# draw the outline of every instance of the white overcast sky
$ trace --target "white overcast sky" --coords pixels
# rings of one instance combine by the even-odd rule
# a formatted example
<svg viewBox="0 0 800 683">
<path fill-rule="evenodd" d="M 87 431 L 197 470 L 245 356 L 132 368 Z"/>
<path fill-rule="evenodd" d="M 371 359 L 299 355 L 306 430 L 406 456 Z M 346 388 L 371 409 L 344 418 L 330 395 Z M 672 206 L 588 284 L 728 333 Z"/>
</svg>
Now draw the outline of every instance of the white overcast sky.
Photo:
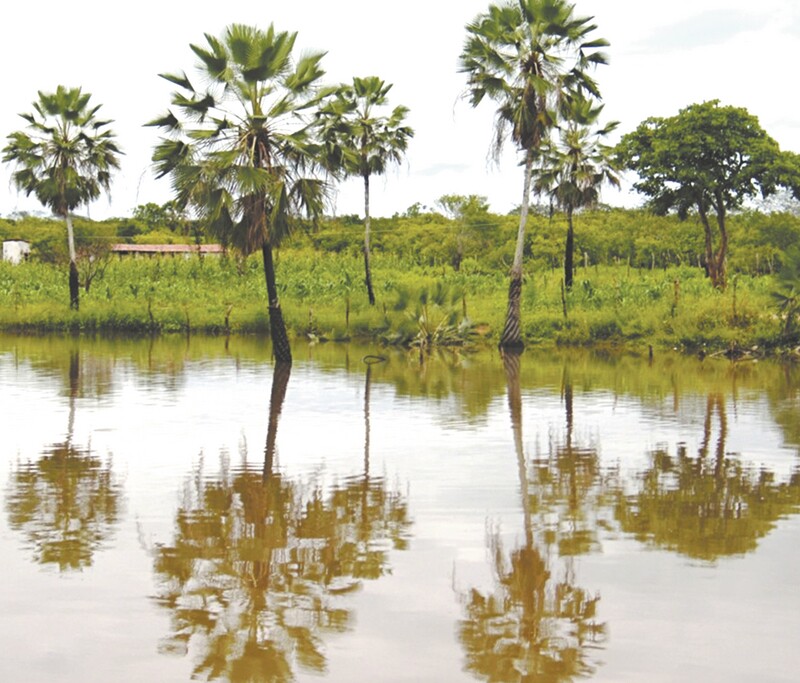
<svg viewBox="0 0 800 683">
<path fill-rule="evenodd" d="M 495 212 L 507 212 L 521 201 L 522 176 L 510 147 L 499 167 L 486 159 L 492 136 L 493 108 L 488 102 L 473 110 L 462 97 L 466 77 L 456 71 L 466 23 L 488 7 L 488 0 L 406 0 L 400 4 L 368 0 L 223 0 L 219 2 L 171 0 L 110 3 L 93 0 L 16 0 L 5 5 L 0 26 L 0 83 L 0 143 L 26 123 L 17 114 L 30 111 L 38 90 L 53 91 L 59 84 L 82 87 L 102 107 L 100 114 L 114 120 L 113 128 L 125 153 L 110 195 L 95 202 L 87 211 L 94 219 L 130 215 L 136 205 L 170 200 L 169 180 L 154 180 L 149 160 L 159 132 L 141 125 L 167 110 L 171 88 L 157 73 L 186 71 L 191 75 L 195 60 L 188 44 L 202 42 L 204 33 L 220 34 L 226 25 L 237 22 L 298 32 L 297 48 L 328 51 L 323 63 L 328 83 L 374 74 L 393 84 L 389 102 L 410 107 L 409 121 L 416 131 L 405 164 L 372 182 L 371 213 L 387 217 L 417 202 L 431 207 L 442 194 L 484 194 Z M 597 72 L 606 106 L 605 118 L 620 121 L 619 134 L 629 131 L 648 115 L 669 116 L 691 103 L 714 99 L 750 110 L 784 149 L 800 152 L 797 61 L 800 54 L 800 2 L 793 0 L 673 0 L 664 3 L 641 0 L 576 0 L 576 14 L 595 16 L 599 35 L 610 41 L 610 64 Z M 42 210 L 36 201 L 18 193 L 9 183 L 10 167 L 0 166 L 0 217 L 16 211 Z M 361 184 L 351 180 L 338 188 L 334 210 L 338 214 L 363 213 Z M 603 192 L 606 203 L 629 205 L 639 200 L 629 193 L 610 189 Z"/>
</svg>

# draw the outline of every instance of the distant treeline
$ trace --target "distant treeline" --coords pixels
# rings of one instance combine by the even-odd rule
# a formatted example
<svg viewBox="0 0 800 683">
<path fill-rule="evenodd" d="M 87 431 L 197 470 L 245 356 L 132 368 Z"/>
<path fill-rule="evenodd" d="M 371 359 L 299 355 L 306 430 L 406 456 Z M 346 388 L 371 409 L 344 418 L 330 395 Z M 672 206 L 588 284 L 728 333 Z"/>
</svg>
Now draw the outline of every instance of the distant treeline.
<svg viewBox="0 0 800 683">
<path fill-rule="evenodd" d="M 414 206 L 405 213 L 388 218 L 372 218 L 374 257 L 387 253 L 427 266 L 445 265 L 472 270 L 495 269 L 510 265 L 518 215 L 499 215 L 486 211 L 456 219 Z M 599 208 L 576 215 L 576 265 L 628 265 L 638 268 L 663 268 L 675 265 L 703 266 L 703 230 L 695 218 L 682 221 L 674 216 L 657 216 L 644 209 Z M 746 211 L 731 216 L 729 271 L 763 275 L 780 269 L 786 248 L 800 243 L 800 217 L 789 213 L 767 213 Z M 147 219 L 146 211 L 138 211 L 139 218 L 120 218 L 95 221 L 79 217 L 75 221 L 76 241 L 80 252 L 100 253 L 112 243 L 157 243 L 206 242 L 201 225 L 186 220 L 162 224 Z M 325 217 L 316 225 L 297 231 L 283 246 L 284 251 L 299 247 L 328 252 L 359 254 L 363 244 L 362 220 L 356 216 Z M 63 220 L 24 215 L 0 220 L 0 239 L 25 239 L 32 244 L 33 258 L 47 262 L 67 260 L 67 247 Z M 531 213 L 525 255 L 530 267 L 558 268 L 562 265 L 566 223 L 563 215 L 540 209 Z"/>
</svg>

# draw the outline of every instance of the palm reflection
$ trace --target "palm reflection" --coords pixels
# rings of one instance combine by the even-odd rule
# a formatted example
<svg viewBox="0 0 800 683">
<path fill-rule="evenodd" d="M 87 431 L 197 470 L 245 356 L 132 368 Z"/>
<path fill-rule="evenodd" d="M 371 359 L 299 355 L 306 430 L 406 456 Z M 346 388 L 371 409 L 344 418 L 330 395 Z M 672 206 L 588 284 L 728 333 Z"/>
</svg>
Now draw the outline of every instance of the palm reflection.
<svg viewBox="0 0 800 683">
<path fill-rule="evenodd" d="M 722 556 L 745 553 L 755 549 L 758 540 L 768 534 L 778 519 L 795 511 L 800 503 L 800 473 L 796 471 L 787 482 L 777 482 L 774 473 L 764 468 L 758 469 L 747 467 L 738 456 L 726 452 L 728 421 L 724 397 L 720 393 L 708 394 L 701 442 L 696 456 L 692 456 L 684 444 L 678 444 L 676 457 L 671 455 L 665 446 L 650 452 L 650 466 L 640 477 L 637 493 L 619 498 L 616 514 L 623 530 L 634 534 L 639 540 L 667 548 L 697 559 L 712 561 Z"/>
<path fill-rule="evenodd" d="M 489 535 L 495 587 L 488 595 L 474 588 L 463 596 L 465 616 L 460 625 L 460 637 L 465 650 L 468 670 L 489 681 L 560 681 L 591 674 L 595 667 L 593 653 L 605 641 L 605 625 L 596 621 L 596 610 L 599 597 L 576 585 L 573 555 L 588 549 L 585 539 L 591 535 L 584 521 L 583 501 L 596 487 L 597 455 L 593 450 L 574 447 L 572 430 L 572 390 L 570 381 L 563 383 L 567 425 L 565 442 L 529 469 L 523 449 L 519 355 L 506 352 L 503 359 L 508 383 L 508 397 L 522 497 L 525 543 L 507 553 L 497 532 Z"/>
<path fill-rule="evenodd" d="M 318 674 L 326 670 L 323 636 L 348 630 L 352 618 L 344 595 L 358 588 L 362 579 L 375 579 L 386 572 L 391 543 L 399 547 L 409 524 L 405 502 L 380 479 L 369 477 L 367 430 L 365 472 L 327 493 L 319 487 L 284 477 L 274 465 L 278 422 L 290 374 L 289 364 L 277 364 L 274 369 L 268 429 L 263 467 L 232 470 L 224 461 L 221 473 L 212 479 L 195 476 L 187 488 L 186 497 L 177 515 L 173 544 L 156 548 L 155 567 L 159 584 L 157 600 L 172 613 L 172 634 L 162 643 L 162 651 L 183 654 L 190 650 L 198 654 L 192 676 L 208 680 L 249 681 L 291 681 L 296 666 Z M 364 411 L 368 427 L 368 391 Z"/>
<path fill-rule="evenodd" d="M 93 553 L 105 543 L 118 519 L 120 489 L 113 476 L 110 465 L 93 455 L 90 449 L 73 443 L 73 437 L 76 405 L 81 383 L 81 365 L 79 351 L 73 350 L 70 355 L 69 372 L 69 412 L 66 436 L 64 441 L 50 445 L 38 460 L 19 464 L 11 476 L 6 503 L 10 527 L 24 535 L 37 563 L 48 565 L 57 565 L 60 571 L 79 570 L 92 565 Z"/>
</svg>

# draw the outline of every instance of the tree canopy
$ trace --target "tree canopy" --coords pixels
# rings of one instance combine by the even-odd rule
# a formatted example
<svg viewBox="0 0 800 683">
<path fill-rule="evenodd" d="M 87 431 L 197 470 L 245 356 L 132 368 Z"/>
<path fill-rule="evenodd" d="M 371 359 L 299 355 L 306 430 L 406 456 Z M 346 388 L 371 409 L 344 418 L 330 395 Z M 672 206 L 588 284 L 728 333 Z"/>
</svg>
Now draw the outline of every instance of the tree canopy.
<svg viewBox="0 0 800 683">
<path fill-rule="evenodd" d="M 262 250 L 268 292 L 271 332 L 277 359 L 291 361 L 291 354 L 277 294 L 272 251 L 291 230 L 299 215 L 319 216 L 324 208 L 327 186 L 315 173 L 318 147 L 309 133 L 310 123 L 305 114 L 319 103 L 322 53 L 308 53 L 295 60 L 292 55 L 297 34 L 233 23 L 217 38 L 206 33 L 206 45 L 190 45 L 198 60 L 198 80 L 207 84 L 207 89 L 198 91 L 185 73 L 161 75 L 180 89 L 172 95 L 172 109 L 148 125 L 159 126 L 165 134 L 152 156 L 158 176 L 170 175 L 179 205 L 193 208 L 212 233 L 246 253 Z"/>
<path fill-rule="evenodd" d="M 721 105 L 718 99 L 688 106 L 672 117 L 651 117 L 623 137 L 617 148 L 621 161 L 640 176 L 634 188 L 650 198 L 650 207 L 661 215 L 674 211 L 682 220 L 695 211 L 704 227 L 706 246 L 706 264 L 714 286 L 724 287 L 728 246 L 727 213 L 740 207 L 748 198 L 771 196 L 781 187 L 788 187 L 796 198 L 800 198 L 800 155 L 784 151 L 761 127 L 757 118 L 743 108 Z M 718 237 L 716 247 L 710 219 L 712 213 L 716 219 Z"/>
<path fill-rule="evenodd" d="M 54 93 L 38 91 L 38 100 L 33 103 L 34 112 L 19 114 L 28 124 L 26 130 L 12 132 L 3 151 L 3 161 L 14 165 L 12 183 L 28 195 L 33 194 L 46 207 L 66 222 L 70 260 L 70 306 L 77 310 L 79 306 L 78 274 L 71 214 L 77 207 L 97 199 L 103 190 L 109 191 L 112 174 L 119 166 L 119 157 L 122 153 L 115 141 L 115 135 L 109 127 L 112 121 L 99 119 L 96 114 L 102 105 L 90 106 L 91 94 L 82 92 L 81 88 L 68 88 L 60 84 Z"/>
<path fill-rule="evenodd" d="M 351 84 L 341 84 L 334 95 L 319 111 L 318 118 L 326 152 L 325 156 L 328 167 L 336 174 L 361 178 L 364 184 L 364 242 L 365 282 L 370 304 L 375 305 L 370 263 L 370 176 L 384 174 L 390 164 L 400 164 L 414 133 L 413 129 L 405 124 L 408 108 L 401 105 L 396 106 L 389 115 L 380 115 L 379 110 L 388 104 L 388 93 L 392 86 L 376 76 L 354 77 Z"/>
<path fill-rule="evenodd" d="M 600 50 L 608 44 L 604 39 L 591 37 L 596 27 L 591 17 L 575 17 L 573 5 L 563 0 L 519 0 L 492 5 L 466 26 L 467 36 L 460 57 L 460 70 L 468 75 L 467 95 L 474 107 L 488 97 L 496 102 L 494 153 L 498 157 L 508 137 L 523 155 L 525 171 L 519 225 L 511 273 L 506 321 L 500 342 L 501 347 L 521 347 L 520 301 L 522 282 L 522 261 L 534 159 L 556 125 L 569 117 L 569 105 L 577 97 L 600 98 L 599 89 L 590 72 L 593 66 L 607 63 L 607 56 Z"/>
</svg>

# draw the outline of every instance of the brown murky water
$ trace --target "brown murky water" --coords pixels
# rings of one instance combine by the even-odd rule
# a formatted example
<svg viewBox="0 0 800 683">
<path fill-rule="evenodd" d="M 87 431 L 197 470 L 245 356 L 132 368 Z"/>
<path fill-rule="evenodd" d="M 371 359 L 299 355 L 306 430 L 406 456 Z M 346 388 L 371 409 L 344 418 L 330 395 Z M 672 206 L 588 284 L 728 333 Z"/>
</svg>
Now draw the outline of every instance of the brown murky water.
<svg viewBox="0 0 800 683">
<path fill-rule="evenodd" d="M 430 355 L 332 345 L 298 347 L 292 369 L 273 366 L 268 345 L 256 339 L 69 340 L 0 337 L 0 463 L 3 481 L 0 520 L 0 682 L 175 681 L 568 681 L 797 681 L 800 671 L 800 369 L 768 363 L 738 365 L 668 356 L 647 360 L 557 351 L 502 358 L 495 352 Z"/>
</svg>

